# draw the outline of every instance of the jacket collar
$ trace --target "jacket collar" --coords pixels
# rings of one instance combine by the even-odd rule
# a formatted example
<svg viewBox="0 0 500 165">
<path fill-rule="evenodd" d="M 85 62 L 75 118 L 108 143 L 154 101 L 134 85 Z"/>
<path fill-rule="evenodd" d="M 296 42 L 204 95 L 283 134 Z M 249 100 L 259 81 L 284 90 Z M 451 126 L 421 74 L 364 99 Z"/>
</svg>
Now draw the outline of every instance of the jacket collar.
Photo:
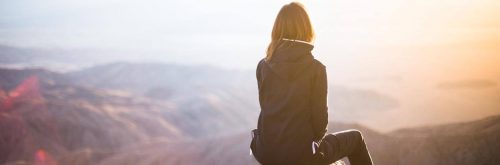
<svg viewBox="0 0 500 165">
<path fill-rule="evenodd" d="M 313 59 L 311 52 L 314 47 L 313 45 L 304 41 L 298 42 L 301 40 L 291 40 L 287 39 L 282 41 L 273 54 L 272 59 L 271 57 L 271 62 L 301 62 L 308 61 Z"/>
<path fill-rule="evenodd" d="M 309 42 L 301 40 L 291 39 L 286 38 L 282 38 L 282 40 L 287 41 L 296 42 L 303 43 L 313 46 L 313 44 Z"/>
</svg>

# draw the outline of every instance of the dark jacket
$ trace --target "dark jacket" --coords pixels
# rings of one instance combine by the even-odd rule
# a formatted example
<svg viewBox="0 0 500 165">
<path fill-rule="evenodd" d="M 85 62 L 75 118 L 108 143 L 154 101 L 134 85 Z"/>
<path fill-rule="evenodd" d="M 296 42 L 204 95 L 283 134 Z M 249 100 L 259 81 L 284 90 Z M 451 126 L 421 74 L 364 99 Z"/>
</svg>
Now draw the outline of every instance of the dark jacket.
<svg viewBox="0 0 500 165">
<path fill-rule="evenodd" d="M 312 147 L 312 142 L 321 140 L 325 133 L 328 121 L 327 104 L 327 79 L 325 66 L 313 57 L 311 53 L 313 46 L 305 43 L 290 41 L 283 41 L 280 47 L 275 50 L 271 60 L 261 60 L 257 67 L 257 78 L 261 111 L 259 117 L 257 131 L 258 136 L 253 138 L 251 147 L 255 157 L 261 163 L 265 165 L 277 165 L 284 164 L 288 165 L 299 164 L 310 164 L 313 158 Z"/>
</svg>

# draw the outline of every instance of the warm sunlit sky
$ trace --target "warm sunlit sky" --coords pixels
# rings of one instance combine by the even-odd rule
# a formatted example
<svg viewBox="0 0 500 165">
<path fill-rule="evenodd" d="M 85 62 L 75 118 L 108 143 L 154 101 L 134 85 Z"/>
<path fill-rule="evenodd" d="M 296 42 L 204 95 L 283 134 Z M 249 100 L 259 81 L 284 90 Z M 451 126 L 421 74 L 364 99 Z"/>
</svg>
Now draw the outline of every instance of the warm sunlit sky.
<svg viewBox="0 0 500 165">
<path fill-rule="evenodd" d="M 255 63 L 263 54 L 275 16 L 282 5 L 288 1 L 245 1 L 223 0 L 207 1 L 121 0 L 1 0 L 0 5 L 0 43 L 14 46 L 73 49 L 96 49 L 128 51 L 129 55 L 121 53 L 123 57 L 140 55 L 144 59 L 158 59 L 169 62 L 188 63 L 205 63 L 227 67 L 236 67 L 253 68 Z M 319 56 L 342 57 L 349 53 L 373 47 L 380 47 L 451 44 L 498 44 L 500 39 L 500 1 L 494 0 L 423 0 L 419 1 L 395 0 L 367 1 L 355 0 L 317 0 L 313 1 L 302 1 L 309 11 L 317 32 L 316 50 Z"/>
</svg>

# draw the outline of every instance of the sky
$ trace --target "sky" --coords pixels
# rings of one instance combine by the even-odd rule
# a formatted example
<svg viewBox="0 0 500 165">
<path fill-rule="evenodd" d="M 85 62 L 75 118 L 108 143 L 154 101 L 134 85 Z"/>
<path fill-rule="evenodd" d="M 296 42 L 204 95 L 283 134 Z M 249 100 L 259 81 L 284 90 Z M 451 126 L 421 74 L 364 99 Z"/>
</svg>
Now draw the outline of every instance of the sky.
<svg viewBox="0 0 500 165">
<path fill-rule="evenodd" d="M 253 68 L 256 62 L 264 56 L 274 19 L 281 6 L 289 1 L 222 0 L 204 1 L 185 0 L 181 1 L 157 0 L 0 0 L 0 44 L 22 47 L 119 51 L 119 54 L 108 54 L 118 59 L 131 57 L 147 60 L 159 60 L 167 62 L 206 64 L 232 68 Z M 315 52 L 319 59 L 329 60 L 338 59 L 350 61 L 360 57 L 352 54 L 367 54 L 359 51 L 375 48 L 389 48 L 393 50 L 405 47 L 462 44 L 475 44 L 495 46 L 499 43 L 500 29 L 500 2 L 495 0 L 444 0 L 440 1 L 426 0 L 416 1 L 394 0 L 369 1 L 353 0 L 316 0 L 314 1 L 299 1 L 305 4 L 317 33 Z"/>
</svg>

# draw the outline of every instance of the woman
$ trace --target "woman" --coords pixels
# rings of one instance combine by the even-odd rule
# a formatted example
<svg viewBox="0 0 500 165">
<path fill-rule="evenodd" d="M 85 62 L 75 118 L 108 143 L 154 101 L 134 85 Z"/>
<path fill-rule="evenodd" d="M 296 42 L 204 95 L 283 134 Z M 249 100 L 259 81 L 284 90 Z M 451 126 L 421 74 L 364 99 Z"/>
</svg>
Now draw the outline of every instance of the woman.
<svg viewBox="0 0 500 165">
<path fill-rule="evenodd" d="M 346 156 L 352 165 L 359 165 L 372 164 L 370 156 L 360 131 L 352 130 L 325 135 L 328 121 L 327 102 L 327 82 L 325 66 L 313 57 L 311 53 L 313 46 L 314 32 L 307 14 L 303 6 L 299 3 L 293 2 L 282 7 L 275 21 L 272 33 L 272 40 L 268 47 L 266 57 L 260 61 L 257 67 L 257 77 L 261 110 L 258 121 L 258 128 L 252 132 L 253 137 L 251 147 L 252 152 L 257 160 L 264 165 L 323 164 L 330 164 Z"/>
</svg>

